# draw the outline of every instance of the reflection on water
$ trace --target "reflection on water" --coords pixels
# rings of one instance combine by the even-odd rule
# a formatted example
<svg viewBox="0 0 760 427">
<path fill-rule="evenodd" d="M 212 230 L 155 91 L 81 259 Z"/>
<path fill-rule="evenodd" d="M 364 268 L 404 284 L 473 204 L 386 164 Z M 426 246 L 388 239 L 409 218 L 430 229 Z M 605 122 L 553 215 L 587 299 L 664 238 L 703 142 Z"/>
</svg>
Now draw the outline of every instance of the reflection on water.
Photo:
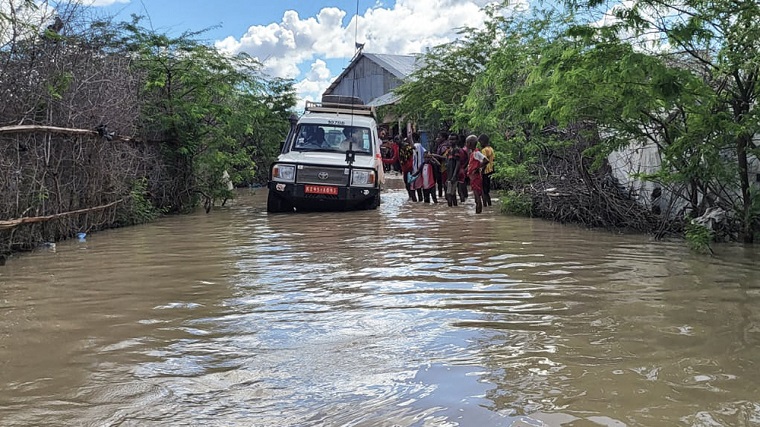
<svg viewBox="0 0 760 427">
<path fill-rule="evenodd" d="M 646 237 L 613 235 L 487 212 L 476 217 L 472 204 L 457 208 L 410 203 L 400 191 L 387 191 L 379 211 L 267 215 L 263 209 L 266 194 L 244 194 L 233 206 L 205 214 L 168 218 L 146 226 L 104 232 L 10 260 L 0 273 L 0 425 L 134 425 L 157 424 L 296 426 L 674 426 L 760 426 L 760 276 L 755 265 L 760 258 L 755 247 L 721 246 L 715 259 L 689 254 L 680 242 L 654 242 Z"/>
</svg>

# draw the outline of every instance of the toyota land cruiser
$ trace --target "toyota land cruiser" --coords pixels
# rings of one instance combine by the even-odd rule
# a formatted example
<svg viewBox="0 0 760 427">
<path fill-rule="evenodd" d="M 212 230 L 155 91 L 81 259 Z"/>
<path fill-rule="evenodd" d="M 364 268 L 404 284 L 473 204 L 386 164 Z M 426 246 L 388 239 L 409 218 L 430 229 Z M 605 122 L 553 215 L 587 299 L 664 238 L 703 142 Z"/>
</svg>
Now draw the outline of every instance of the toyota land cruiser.
<svg viewBox="0 0 760 427">
<path fill-rule="evenodd" d="M 324 98 L 321 103 L 307 101 L 305 111 L 292 128 L 276 162 L 272 164 L 269 174 L 267 212 L 291 212 L 295 210 L 311 210 L 376 209 L 380 203 L 380 193 L 384 179 L 377 128 L 373 108 L 357 103 L 357 98 L 350 98 L 348 103 L 330 102 Z"/>
</svg>

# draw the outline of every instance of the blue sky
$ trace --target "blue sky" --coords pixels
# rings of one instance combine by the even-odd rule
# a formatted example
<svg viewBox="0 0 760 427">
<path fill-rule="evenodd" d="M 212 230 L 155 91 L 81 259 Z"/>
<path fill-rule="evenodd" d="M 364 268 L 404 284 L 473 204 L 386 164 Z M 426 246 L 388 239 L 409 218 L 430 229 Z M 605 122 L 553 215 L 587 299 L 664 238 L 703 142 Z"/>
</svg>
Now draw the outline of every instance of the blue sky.
<svg viewBox="0 0 760 427">
<path fill-rule="evenodd" d="M 217 1 L 201 0 L 158 0 L 126 1 L 100 0 L 98 3 L 111 5 L 103 8 L 106 12 L 118 14 L 126 19 L 131 14 L 144 15 L 151 18 L 157 30 L 163 30 L 181 32 L 188 29 L 197 30 L 209 28 L 208 36 L 217 39 L 222 39 L 230 35 L 243 34 L 251 26 L 280 22 L 286 10 L 295 10 L 303 17 L 315 16 L 324 7 L 336 7 L 354 14 L 356 10 L 356 2 L 352 0 L 338 0 L 329 2 L 306 0 L 255 0 L 251 1 L 235 0 L 221 0 Z M 375 6 L 376 2 L 372 0 L 359 0 L 360 12 Z"/>
<path fill-rule="evenodd" d="M 426 48 L 454 40 L 458 28 L 465 26 L 479 27 L 486 17 L 481 8 L 494 0 L 359 0 L 357 17 L 357 0 L 116 0 L 79 0 L 91 3 L 103 13 L 116 16 L 119 20 L 128 20 L 131 14 L 143 15 L 149 18 L 154 29 L 172 34 L 209 29 L 202 38 L 224 52 L 247 52 L 264 64 L 264 71 L 273 76 L 291 78 L 297 82 L 296 86 L 300 99 L 319 99 L 320 95 L 348 64 L 355 51 L 354 42 L 365 43 L 364 51 L 373 53 L 410 54 L 423 52 Z"/>
</svg>

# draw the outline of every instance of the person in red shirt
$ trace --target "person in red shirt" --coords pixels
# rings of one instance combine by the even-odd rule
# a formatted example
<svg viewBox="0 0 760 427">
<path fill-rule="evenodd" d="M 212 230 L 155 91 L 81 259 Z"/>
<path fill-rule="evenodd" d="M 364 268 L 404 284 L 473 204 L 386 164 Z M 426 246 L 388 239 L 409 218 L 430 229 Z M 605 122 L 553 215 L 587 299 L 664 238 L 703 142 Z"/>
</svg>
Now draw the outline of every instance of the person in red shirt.
<svg viewBox="0 0 760 427">
<path fill-rule="evenodd" d="M 475 135 L 469 135 L 466 140 L 466 144 L 469 154 L 469 158 L 466 169 L 466 174 L 469 179 L 471 188 L 473 193 L 476 205 L 476 214 L 481 214 L 483 207 L 483 180 L 482 173 L 489 161 L 477 148 L 478 137 Z"/>
<path fill-rule="evenodd" d="M 422 189 L 423 191 L 424 203 L 430 203 L 430 200 L 437 204 L 438 202 L 436 194 L 436 186 L 438 177 L 436 177 L 435 170 L 436 167 L 440 167 L 440 164 L 433 154 L 425 151 L 423 165 L 421 169 Z"/>
<path fill-rule="evenodd" d="M 416 202 L 418 201 L 416 190 L 412 189 L 410 179 L 413 169 L 413 149 L 406 139 L 405 139 L 400 143 L 399 154 L 398 153 L 402 176 L 410 199 Z"/>
<path fill-rule="evenodd" d="M 381 158 L 385 172 L 390 172 L 394 167 L 398 161 L 398 144 L 397 144 L 390 140 L 383 140 L 383 143 L 381 145 Z"/>
<path fill-rule="evenodd" d="M 466 141 L 461 137 L 460 137 L 457 144 L 456 152 L 461 166 L 457 178 L 457 188 L 461 204 L 464 203 L 468 197 L 467 184 L 468 177 L 466 171 L 470 152 L 467 148 Z"/>
<path fill-rule="evenodd" d="M 387 157 L 386 155 L 382 155 L 382 163 L 389 168 L 388 170 L 400 171 L 399 158 L 399 144 L 398 137 L 395 137 L 394 140 L 390 140 L 390 139 L 383 143 L 383 144 L 388 151 Z"/>
</svg>

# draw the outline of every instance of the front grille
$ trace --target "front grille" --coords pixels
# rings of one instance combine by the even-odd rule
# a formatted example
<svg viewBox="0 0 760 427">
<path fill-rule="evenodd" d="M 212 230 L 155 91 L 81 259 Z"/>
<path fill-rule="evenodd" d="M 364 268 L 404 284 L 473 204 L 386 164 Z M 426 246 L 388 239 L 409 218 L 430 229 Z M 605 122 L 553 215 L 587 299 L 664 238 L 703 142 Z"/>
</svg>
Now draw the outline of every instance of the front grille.
<svg viewBox="0 0 760 427">
<path fill-rule="evenodd" d="M 332 195 L 314 194 L 305 193 L 303 198 L 310 199 L 331 200 L 338 200 L 340 196 L 336 195 Z"/>
<path fill-rule="evenodd" d="M 335 186 L 344 186 L 348 185 L 349 175 L 343 172 L 347 168 L 340 168 L 325 166 L 316 166 L 302 165 L 297 171 L 297 183 L 302 184 L 332 185 Z"/>
</svg>

